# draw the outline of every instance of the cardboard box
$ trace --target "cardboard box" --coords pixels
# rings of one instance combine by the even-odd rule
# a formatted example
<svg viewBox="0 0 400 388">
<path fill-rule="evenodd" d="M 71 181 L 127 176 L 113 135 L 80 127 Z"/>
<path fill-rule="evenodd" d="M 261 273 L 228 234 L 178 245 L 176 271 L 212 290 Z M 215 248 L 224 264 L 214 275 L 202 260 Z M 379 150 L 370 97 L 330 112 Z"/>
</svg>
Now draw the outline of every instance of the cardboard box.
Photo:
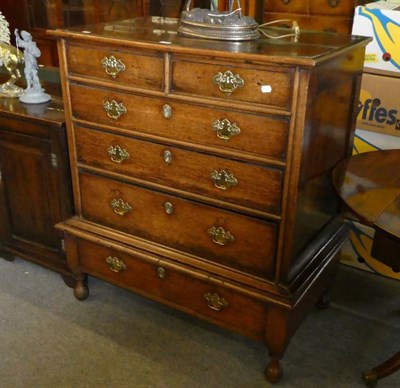
<svg viewBox="0 0 400 388">
<path fill-rule="evenodd" d="M 400 136 L 400 78 L 364 73 L 362 79 L 358 108 L 356 128 L 387 134 L 393 136 Z"/>
<path fill-rule="evenodd" d="M 383 72 L 390 75 L 400 77 L 400 1 L 380 1 L 361 6 L 356 7 L 353 22 L 352 34 L 366 36 L 374 38 L 367 46 L 365 55 L 364 71 L 380 74 Z"/>
<path fill-rule="evenodd" d="M 353 155 L 366 152 L 389 149 L 400 149 L 400 137 L 387 135 L 369 131 L 362 130 L 357 128 L 355 132 L 353 147 Z"/>
</svg>

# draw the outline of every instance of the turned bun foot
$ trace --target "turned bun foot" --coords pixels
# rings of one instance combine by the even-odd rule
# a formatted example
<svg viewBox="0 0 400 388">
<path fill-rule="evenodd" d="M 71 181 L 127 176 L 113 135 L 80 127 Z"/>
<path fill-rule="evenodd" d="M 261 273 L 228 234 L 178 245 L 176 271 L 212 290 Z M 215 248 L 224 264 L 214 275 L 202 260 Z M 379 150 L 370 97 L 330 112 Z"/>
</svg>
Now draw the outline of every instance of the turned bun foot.
<svg viewBox="0 0 400 388">
<path fill-rule="evenodd" d="M 367 387 L 372 388 L 376 386 L 378 382 L 378 378 L 377 374 L 373 371 L 369 371 L 362 374 L 362 378 L 365 383 Z"/>
<path fill-rule="evenodd" d="M 88 297 L 89 293 L 89 289 L 88 288 L 85 280 L 78 280 L 75 286 L 74 291 L 74 296 L 79 300 L 84 300 Z"/>
<path fill-rule="evenodd" d="M 276 360 L 272 359 L 265 369 L 265 376 L 268 382 L 272 383 L 276 383 L 282 378 L 283 372 L 279 360 Z"/>
<path fill-rule="evenodd" d="M 321 297 L 316 304 L 316 307 L 321 310 L 330 307 L 330 303 L 331 301 L 330 296 L 328 293 L 324 293 Z"/>
</svg>

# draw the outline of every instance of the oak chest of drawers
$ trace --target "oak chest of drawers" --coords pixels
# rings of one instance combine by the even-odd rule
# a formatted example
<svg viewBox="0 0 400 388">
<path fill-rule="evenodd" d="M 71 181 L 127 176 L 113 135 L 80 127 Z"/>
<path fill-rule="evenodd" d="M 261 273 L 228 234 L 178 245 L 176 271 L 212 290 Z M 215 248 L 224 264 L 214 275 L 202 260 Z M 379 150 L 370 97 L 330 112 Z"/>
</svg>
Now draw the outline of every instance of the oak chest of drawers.
<svg viewBox="0 0 400 388">
<path fill-rule="evenodd" d="M 337 267 L 340 249 L 347 232 L 338 218 L 338 205 L 330 181 L 332 167 L 350 152 L 354 126 L 354 103 L 358 93 L 366 38 L 314 33 L 301 34 L 299 42 L 260 40 L 238 43 L 188 39 L 177 35 L 177 20 L 152 17 L 72 30 L 52 31 L 58 40 L 66 112 L 76 216 L 57 226 L 64 232 L 69 267 L 79 279 L 75 288 L 75 297 L 85 299 L 88 295 L 86 275 L 92 275 L 253 338 L 265 340 L 272 358 L 265 372 L 268 380 L 277 381 L 282 374 L 280 361 L 288 343 L 303 319 L 325 292 Z"/>
</svg>

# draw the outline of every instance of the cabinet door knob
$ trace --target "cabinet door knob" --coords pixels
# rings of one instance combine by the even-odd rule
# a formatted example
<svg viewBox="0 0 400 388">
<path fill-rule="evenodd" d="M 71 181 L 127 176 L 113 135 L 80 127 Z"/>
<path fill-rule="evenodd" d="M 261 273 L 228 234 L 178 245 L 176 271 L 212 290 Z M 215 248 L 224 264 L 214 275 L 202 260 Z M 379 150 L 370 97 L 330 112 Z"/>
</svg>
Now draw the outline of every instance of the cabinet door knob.
<svg viewBox="0 0 400 388">
<path fill-rule="evenodd" d="M 107 150 L 108 154 L 109 155 L 111 160 L 115 163 L 121 164 L 126 160 L 130 159 L 130 155 L 127 151 L 127 150 L 122 148 L 118 145 L 114 146 L 109 146 Z"/>
<path fill-rule="evenodd" d="M 103 108 L 107 114 L 107 116 L 115 121 L 119 119 L 122 115 L 127 113 L 127 109 L 124 106 L 122 102 L 120 103 L 114 100 L 110 101 L 106 100 L 103 104 Z"/>
<path fill-rule="evenodd" d="M 234 241 L 234 237 L 233 236 L 229 231 L 225 231 L 223 227 L 219 226 L 218 228 L 214 226 L 207 230 L 209 235 L 213 236 L 213 242 L 219 245 L 224 246 Z"/>
<path fill-rule="evenodd" d="M 220 91 L 224 93 L 229 96 L 232 93 L 238 88 L 240 88 L 244 86 L 244 81 L 240 76 L 239 74 L 234 75 L 230 70 L 228 70 L 223 73 L 219 72 L 218 74 L 214 75 L 213 80 L 214 84 L 218 85 Z"/>
<path fill-rule="evenodd" d="M 224 308 L 228 307 L 228 303 L 225 299 L 221 297 L 216 293 L 207 293 L 203 295 L 206 300 L 209 308 L 213 310 L 220 311 Z"/>
<path fill-rule="evenodd" d="M 214 183 L 214 186 L 222 190 L 226 190 L 233 186 L 238 185 L 238 180 L 233 176 L 234 175 L 229 173 L 222 169 L 219 173 L 217 170 L 213 170 L 210 175 L 211 179 Z"/>
<path fill-rule="evenodd" d="M 117 273 L 122 271 L 126 270 L 126 266 L 124 262 L 116 257 L 108 256 L 106 259 L 106 263 L 107 263 L 110 270 Z"/>
<path fill-rule="evenodd" d="M 116 78 L 118 74 L 126 69 L 125 65 L 122 61 L 121 59 L 117 59 L 113 56 L 109 56 L 111 57 L 104 57 L 100 62 L 106 73 L 114 78 Z"/>
<path fill-rule="evenodd" d="M 164 204 L 165 212 L 169 215 L 173 214 L 174 208 L 172 203 L 170 202 L 165 202 Z"/>
<path fill-rule="evenodd" d="M 132 208 L 129 203 L 124 201 L 121 199 L 114 198 L 110 203 L 110 204 L 112 208 L 115 213 L 121 216 L 123 216 L 132 211 Z"/>
<path fill-rule="evenodd" d="M 212 127 L 215 132 L 216 130 L 217 136 L 217 137 L 221 139 L 226 141 L 230 140 L 233 136 L 238 135 L 241 133 L 241 129 L 238 127 L 236 123 L 231 123 L 228 119 L 224 118 L 226 119 L 220 119 L 216 120 L 212 123 Z"/>
<path fill-rule="evenodd" d="M 160 279 L 165 279 L 167 275 L 166 272 L 165 268 L 161 267 L 158 267 L 157 270 L 157 274 Z"/>
</svg>

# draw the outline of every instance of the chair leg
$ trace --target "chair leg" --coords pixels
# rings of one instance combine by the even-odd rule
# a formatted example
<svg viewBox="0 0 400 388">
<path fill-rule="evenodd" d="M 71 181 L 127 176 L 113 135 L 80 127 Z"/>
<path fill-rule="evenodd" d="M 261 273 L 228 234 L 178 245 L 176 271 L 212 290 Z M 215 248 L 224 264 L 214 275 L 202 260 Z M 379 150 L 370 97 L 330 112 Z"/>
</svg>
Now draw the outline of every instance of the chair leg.
<svg viewBox="0 0 400 388">
<path fill-rule="evenodd" d="M 377 385 L 378 380 L 383 378 L 399 370 L 400 370 L 400 351 L 393 356 L 381 364 L 375 367 L 369 371 L 363 373 L 362 377 L 363 381 L 367 384 L 368 387 L 373 387 Z"/>
</svg>

